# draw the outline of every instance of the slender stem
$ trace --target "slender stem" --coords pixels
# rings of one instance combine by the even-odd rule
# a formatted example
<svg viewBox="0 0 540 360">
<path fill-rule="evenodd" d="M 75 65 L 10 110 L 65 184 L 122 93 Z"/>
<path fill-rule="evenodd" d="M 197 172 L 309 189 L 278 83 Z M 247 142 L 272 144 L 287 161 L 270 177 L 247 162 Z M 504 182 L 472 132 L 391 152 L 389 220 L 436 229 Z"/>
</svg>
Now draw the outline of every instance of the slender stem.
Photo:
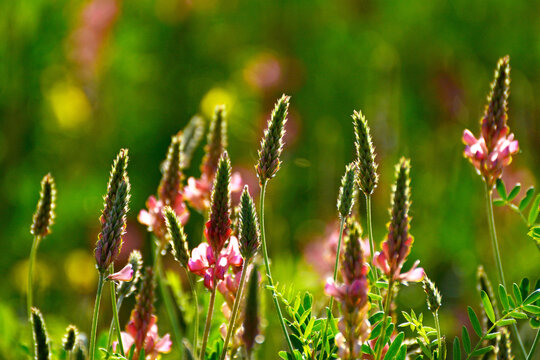
<svg viewBox="0 0 540 360">
<path fill-rule="evenodd" d="M 108 337 L 107 348 L 110 353 L 112 342 L 113 333 L 115 330 L 115 325 L 114 327 L 115 322 L 113 317 L 111 320 Z M 121 307 L 124 297 L 123 295 L 119 295 L 121 296 L 117 299 L 116 306 L 117 310 L 119 311 Z"/>
<path fill-rule="evenodd" d="M 163 300 L 173 331 L 176 341 L 179 347 L 180 353 L 183 353 L 182 344 L 182 338 L 179 326 L 177 320 L 177 315 L 173 305 L 173 303 L 165 283 L 163 279 L 163 270 L 161 264 L 161 246 L 157 246 L 155 255 L 154 264 L 154 269 L 158 282 L 158 284 Z"/>
<path fill-rule="evenodd" d="M 375 248 L 374 245 L 372 218 L 372 200 L 371 195 L 366 195 L 366 202 L 367 222 L 367 226 L 368 234 L 370 249 L 370 266 L 377 283 L 379 277 L 377 268 L 374 263 Z M 382 299 L 378 301 L 379 305 L 379 310 L 383 308 Z M 377 295 L 382 296 L 379 288 L 375 286 Z"/>
<path fill-rule="evenodd" d="M 433 313 L 437 332 L 438 351 L 438 359 L 442 359 L 441 350 L 442 345 L 441 342 L 441 334 L 439 321 L 438 314 L 438 310 Z"/>
<path fill-rule="evenodd" d="M 492 200 L 493 195 L 491 190 L 485 181 L 486 201 L 486 205 L 488 217 L 489 228 L 492 245 L 493 250 L 499 278 L 499 282 L 506 288 L 505 278 L 501 260 L 499 248 L 496 231 L 493 209 Z M 512 329 L 515 336 L 519 344 L 522 354 L 523 358 L 527 358 L 527 354 L 516 324 L 512 324 Z"/>
<path fill-rule="evenodd" d="M 382 355 L 382 351 L 385 346 L 384 341 L 386 337 L 387 321 L 390 311 L 391 302 L 393 286 L 395 281 L 391 278 L 389 282 L 388 289 L 385 302 L 383 323 L 380 336 L 376 344 L 377 349 L 376 354 L 375 360 L 380 360 Z"/>
<path fill-rule="evenodd" d="M 27 313 L 28 319 L 32 328 L 31 313 L 31 308 L 33 305 L 33 277 L 34 267 L 37 250 L 41 237 L 39 236 L 34 236 L 30 254 L 28 273 L 27 288 Z M 31 329 L 30 334 L 30 346 L 33 354 L 34 350 L 33 333 Z"/>
<path fill-rule="evenodd" d="M 99 314 L 99 310 L 102 293 L 105 276 L 105 274 L 100 272 L 98 280 L 98 284 L 96 296 L 93 316 L 92 321 L 91 333 L 89 351 L 89 359 L 94 360 L 96 340 L 97 331 L 97 327 Z"/>
<path fill-rule="evenodd" d="M 264 204 L 267 181 L 266 181 L 261 185 L 260 200 L 260 218 L 261 238 L 264 262 L 266 271 L 267 280 L 270 286 L 272 295 L 272 299 L 277 312 L 281 327 L 289 349 L 290 353 L 293 354 L 293 347 L 290 339 L 289 338 L 288 333 L 275 291 L 270 268 L 268 255 L 266 241 L 264 221 Z"/>
<path fill-rule="evenodd" d="M 533 356 L 535 352 L 537 346 L 539 342 L 540 336 L 540 329 L 538 329 L 534 340 L 529 352 L 528 357 L 527 355 L 527 360 L 533 360 Z"/>
<path fill-rule="evenodd" d="M 238 312 L 242 299 L 244 284 L 245 286 L 246 275 L 248 271 L 249 261 L 251 259 L 248 259 L 242 269 L 239 287 L 237 292 L 228 326 L 227 331 L 220 359 L 223 360 L 225 359 L 227 353 L 227 349 L 230 338 L 235 328 L 235 323 Z"/>
<path fill-rule="evenodd" d="M 192 292 L 192 296 L 195 303 L 196 311 L 195 315 L 194 322 L 193 346 L 196 353 L 198 346 L 198 341 L 199 319 L 199 309 L 198 296 L 197 292 L 196 285 L 193 280 L 192 275 L 186 268 L 186 273 L 189 280 L 190 286 Z"/>
<path fill-rule="evenodd" d="M 122 356 L 125 356 L 122 340 L 121 333 L 121 329 L 119 321 L 117 306 L 116 291 L 116 286 L 115 282 L 111 280 L 110 283 L 111 295 L 111 299 L 113 315 L 114 326 L 116 329 L 117 335 L 118 347 Z M 114 274 L 114 266 L 112 263 L 109 269 L 110 269 L 110 274 Z M 111 340 L 111 337 L 108 338 L 108 344 Z"/>
<path fill-rule="evenodd" d="M 206 348 L 210 331 L 212 317 L 213 315 L 214 306 L 216 293 L 215 275 L 214 273 L 213 285 L 208 310 L 203 337 L 201 348 L 200 356 L 200 360 L 204 360 Z"/>
<path fill-rule="evenodd" d="M 341 247 L 342 237 L 344 230 L 345 218 L 341 217 L 340 216 L 339 235 L 334 268 L 333 279 L 334 283 L 336 283 L 338 270 L 340 254 Z M 323 335 L 322 351 L 321 352 L 320 359 L 323 359 L 324 355 L 325 349 L 324 345 L 327 339 L 328 324 L 330 319 L 327 318 Z M 334 298 L 335 297 L 331 296 L 330 301 L 330 313 L 332 313 L 333 309 Z"/>
</svg>

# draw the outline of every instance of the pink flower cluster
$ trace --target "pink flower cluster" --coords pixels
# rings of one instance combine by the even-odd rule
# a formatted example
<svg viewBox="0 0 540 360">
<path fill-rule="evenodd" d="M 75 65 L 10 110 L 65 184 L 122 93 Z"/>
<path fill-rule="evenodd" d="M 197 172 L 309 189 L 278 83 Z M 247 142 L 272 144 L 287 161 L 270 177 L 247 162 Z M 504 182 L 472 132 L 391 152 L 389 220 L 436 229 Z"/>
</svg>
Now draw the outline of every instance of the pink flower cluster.
<svg viewBox="0 0 540 360">
<path fill-rule="evenodd" d="M 160 338 L 158 334 L 157 319 L 156 315 L 152 315 L 149 326 L 149 329 L 144 340 L 145 360 L 154 360 L 158 357 L 159 353 L 166 353 L 170 352 L 172 345 L 169 333 Z M 135 340 L 139 332 L 133 320 L 126 325 L 126 332 L 121 332 L 122 343 L 125 353 L 127 354 L 135 343 Z M 116 341 L 114 344 L 114 351 L 116 351 L 117 343 Z"/>
<path fill-rule="evenodd" d="M 192 250 L 192 255 L 188 262 L 188 267 L 190 271 L 204 278 L 204 285 L 211 291 L 216 285 L 215 280 L 223 280 L 230 267 L 237 268 L 242 266 L 243 262 L 239 249 L 238 241 L 235 236 L 231 236 L 227 247 L 223 248 L 217 257 L 217 259 L 211 246 L 206 242 L 204 242 Z"/>
<path fill-rule="evenodd" d="M 401 272 L 405 261 L 410 252 L 413 241 L 413 237 L 409 236 L 405 242 L 401 244 L 400 248 L 393 251 L 389 248 L 389 241 L 382 242 L 382 251 L 376 253 L 374 259 L 375 265 L 380 269 L 389 277 L 404 283 L 411 282 L 418 282 L 422 280 L 424 276 L 424 270 L 418 266 L 420 262 L 419 260 L 415 261 L 411 269 L 406 272 Z"/>
<path fill-rule="evenodd" d="M 468 129 L 464 130 L 463 136 L 463 140 L 465 144 L 465 149 L 464 154 L 470 161 L 476 169 L 478 173 L 483 177 L 489 186 L 493 186 L 496 180 L 502 176 L 503 169 L 511 163 L 512 159 L 512 155 L 516 154 L 519 150 L 518 140 L 514 140 L 514 134 L 508 134 L 508 127 L 504 127 L 503 130 L 496 134 L 495 138 L 491 140 L 492 148 L 488 147 L 483 133 L 478 139 Z"/>
<path fill-rule="evenodd" d="M 163 212 L 165 205 L 161 199 L 156 199 L 156 197 L 152 195 L 148 199 L 146 203 L 148 210 L 143 209 L 139 212 L 138 219 L 140 223 L 146 225 L 148 229 L 148 231 L 153 232 L 158 239 L 163 240 L 167 233 L 167 229 Z M 186 224 L 189 218 L 189 212 L 183 200 L 183 194 L 179 192 L 174 203 L 170 205 L 179 218 L 180 222 L 184 225 Z"/>
</svg>

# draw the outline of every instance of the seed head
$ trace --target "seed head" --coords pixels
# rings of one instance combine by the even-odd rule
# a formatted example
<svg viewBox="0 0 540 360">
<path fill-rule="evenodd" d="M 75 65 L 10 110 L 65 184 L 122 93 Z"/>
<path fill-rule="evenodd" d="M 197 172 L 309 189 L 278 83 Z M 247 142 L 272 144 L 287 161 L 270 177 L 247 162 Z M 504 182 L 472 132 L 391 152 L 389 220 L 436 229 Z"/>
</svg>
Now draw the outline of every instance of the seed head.
<svg viewBox="0 0 540 360">
<path fill-rule="evenodd" d="M 121 281 L 118 287 L 117 291 L 118 295 L 124 298 L 128 297 L 135 292 L 139 283 L 141 277 L 141 273 L 143 268 L 143 262 L 141 253 L 137 250 L 133 250 L 129 257 L 128 263 L 131 264 L 133 272 L 133 276 L 131 281 Z"/>
<path fill-rule="evenodd" d="M 113 164 L 113 170 L 109 182 L 107 196 L 106 194 L 104 209 L 100 218 L 102 229 L 98 236 L 98 240 L 96 245 L 95 254 L 98 270 L 103 273 L 116 258 L 121 248 L 123 240 L 122 238 L 125 233 L 126 223 L 126 217 L 130 196 L 130 185 L 126 170 L 127 162 L 127 151 L 122 150 Z"/>
<path fill-rule="evenodd" d="M 220 158 L 211 196 L 210 220 L 206 223 L 205 234 L 207 239 L 215 254 L 219 254 L 231 233 L 230 204 L 230 188 L 231 166 L 228 153 L 225 151 Z"/>
<path fill-rule="evenodd" d="M 248 290 L 245 307 L 243 327 L 242 339 L 245 345 L 248 354 L 250 354 L 254 346 L 256 337 L 259 333 L 259 302 L 258 298 L 259 278 L 259 273 L 254 266 L 250 274 L 248 285 Z"/>
<path fill-rule="evenodd" d="M 280 157 L 284 145 L 283 140 L 285 129 L 284 127 L 287 120 L 290 96 L 283 95 L 276 103 L 263 138 L 261 142 L 261 147 L 258 153 L 259 159 L 256 168 L 257 173 L 261 186 L 268 180 L 274 177 L 280 167 L 281 162 Z"/>
<path fill-rule="evenodd" d="M 347 165 L 345 173 L 342 178 L 337 205 L 338 211 L 341 217 L 341 218 L 345 218 L 351 213 L 354 203 L 354 199 L 356 195 L 355 183 L 356 177 L 356 168 L 353 162 L 352 164 Z"/>
<path fill-rule="evenodd" d="M 84 343 L 80 340 L 77 343 L 74 353 L 74 354 L 73 358 L 76 360 L 87 360 L 87 355 Z"/>
<path fill-rule="evenodd" d="M 426 300 L 428 309 L 434 313 L 438 311 L 442 303 L 442 299 L 439 291 L 436 287 L 434 283 L 426 276 L 424 276 L 423 283 L 423 288 L 426 294 Z"/>
<path fill-rule="evenodd" d="M 182 266 L 187 269 L 187 265 L 189 260 L 189 250 L 187 241 L 187 237 L 179 220 L 174 211 L 170 207 L 166 207 L 164 210 L 166 223 L 170 239 L 170 243 L 172 248 L 172 252 L 175 258 L 180 264 Z"/>
<path fill-rule="evenodd" d="M 481 121 L 482 134 L 488 149 L 492 149 L 499 139 L 507 134 L 509 130 L 507 126 L 507 109 L 509 93 L 510 79 L 510 74 L 509 55 L 499 59 L 495 72 L 494 79 L 491 85 L 491 90 L 488 99 L 488 103 L 485 108 L 484 115 Z"/>
<path fill-rule="evenodd" d="M 366 196 L 371 195 L 377 186 L 378 180 L 377 168 L 378 166 L 375 162 L 375 156 L 374 147 L 370 133 L 370 129 L 364 116 L 361 112 L 354 111 L 352 116 L 355 135 L 355 144 L 357 156 L 358 178 L 358 184 L 360 189 Z"/>
<path fill-rule="evenodd" d="M 500 333 L 500 335 L 496 360 L 514 360 L 514 357 L 512 353 L 512 344 L 510 335 L 509 330 L 505 327 L 500 327 L 497 329 Z"/>
<path fill-rule="evenodd" d="M 174 204 L 180 188 L 182 179 L 181 166 L 181 159 L 182 155 L 181 146 L 181 136 L 173 136 L 168 150 L 167 157 L 164 163 L 163 171 L 163 175 L 158 189 L 158 193 L 160 198 L 164 204 L 169 205 Z"/>
<path fill-rule="evenodd" d="M 219 160 L 221 155 L 227 146 L 227 125 L 225 107 L 224 105 L 218 105 L 215 109 L 213 118 L 210 124 L 207 141 L 207 145 L 205 147 L 205 155 L 203 159 L 203 163 L 201 169 L 202 173 L 206 175 L 210 180 L 214 175 L 218 167 Z"/>
<path fill-rule="evenodd" d="M 240 251 L 243 257 L 246 261 L 252 258 L 257 251 L 260 245 L 260 237 L 258 220 L 254 203 L 252 198 L 249 193 L 249 189 L 247 185 L 245 185 L 240 200 L 240 218 L 239 241 Z"/>
<path fill-rule="evenodd" d="M 142 282 L 142 285 L 136 299 L 136 304 L 131 314 L 131 321 L 136 331 L 136 335 L 134 340 L 136 348 L 137 355 L 143 347 L 147 334 L 150 329 L 151 321 L 154 310 L 154 296 L 155 286 L 152 268 L 147 266 Z"/>
<path fill-rule="evenodd" d="M 62 341 L 64 351 L 69 352 L 73 351 L 75 347 L 75 345 L 78 339 L 78 329 L 73 325 L 69 325 L 66 330 L 66 334 L 64 335 L 63 342 Z"/>
<path fill-rule="evenodd" d="M 200 116 L 196 115 L 191 118 L 188 124 L 181 133 L 181 140 L 182 148 L 181 165 L 181 169 L 185 169 L 189 168 L 193 154 L 195 150 L 200 142 L 204 134 L 204 119 Z"/>
<path fill-rule="evenodd" d="M 362 230 L 360 225 L 357 220 L 353 218 L 349 218 L 347 221 L 347 234 L 344 240 L 345 246 L 343 254 L 342 267 L 342 271 L 343 279 L 346 284 L 351 284 L 357 279 L 362 277 L 363 266 L 364 262 L 364 256 L 361 245 L 362 235 Z"/>
<path fill-rule="evenodd" d="M 50 340 L 49 340 L 44 320 L 41 313 L 37 308 L 33 307 L 31 310 L 32 323 L 33 329 L 33 334 L 35 354 L 34 359 L 37 360 L 50 360 Z"/>
<path fill-rule="evenodd" d="M 36 211 L 33 217 L 33 222 L 31 228 L 31 233 L 35 236 L 44 237 L 50 233 L 50 228 L 54 222 L 55 215 L 54 208 L 55 210 L 56 190 L 54 180 L 50 173 L 44 176 L 41 182 L 41 187 L 40 198 L 37 205 Z"/>
</svg>

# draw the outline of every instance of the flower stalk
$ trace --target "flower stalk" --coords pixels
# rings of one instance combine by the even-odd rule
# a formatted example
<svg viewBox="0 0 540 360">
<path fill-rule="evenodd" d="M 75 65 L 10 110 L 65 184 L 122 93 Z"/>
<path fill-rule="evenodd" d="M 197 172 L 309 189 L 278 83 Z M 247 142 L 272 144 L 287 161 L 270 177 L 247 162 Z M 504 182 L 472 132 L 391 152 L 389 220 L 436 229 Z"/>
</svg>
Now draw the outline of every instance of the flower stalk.
<svg viewBox="0 0 540 360">
<path fill-rule="evenodd" d="M 123 356 L 125 356 L 124 350 L 122 342 L 121 331 L 118 314 L 117 304 L 116 291 L 116 285 L 114 281 L 110 281 L 111 298 L 113 317 L 114 325 L 116 329 L 116 333 L 119 346 L 120 354 Z M 110 265 L 110 274 L 112 275 L 114 272 L 114 265 Z"/>
<path fill-rule="evenodd" d="M 95 302 L 90 336 L 89 355 L 89 360 L 94 360 L 95 352 L 96 338 L 100 304 L 105 276 L 105 273 L 100 273 L 98 279 L 98 284 Z"/>
</svg>

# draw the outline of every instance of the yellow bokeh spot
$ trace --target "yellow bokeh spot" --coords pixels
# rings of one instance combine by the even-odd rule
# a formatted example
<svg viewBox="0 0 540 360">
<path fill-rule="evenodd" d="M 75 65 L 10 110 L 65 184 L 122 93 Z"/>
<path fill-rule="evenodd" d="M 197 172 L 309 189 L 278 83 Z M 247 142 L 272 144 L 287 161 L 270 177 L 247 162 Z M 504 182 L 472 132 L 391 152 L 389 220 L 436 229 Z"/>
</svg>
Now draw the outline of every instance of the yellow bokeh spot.
<svg viewBox="0 0 540 360">
<path fill-rule="evenodd" d="M 230 113 L 233 107 L 235 100 L 235 95 L 223 88 L 217 87 L 207 92 L 203 98 L 201 102 L 201 111 L 207 118 L 211 118 L 213 116 L 215 107 L 218 105 L 225 105 L 226 109 L 226 112 Z"/>
<path fill-rule="evenodd" d="M 93 291 L 97 280 L 97 274 L 94 257 L 88 251 L 82 250 L 76 250 L 68 254 L 64 264 L 64 268 L 66 273 L 66 277 L 69 283 L 76 289 L 81 292 L 89 292 Z"/>
<path fill-rule="evenodd" d="M 27 291 L 28 276 L 29 260 L 27 259 L 19 262 L 14 265 L 12 269 L 12 280 L 14 285 L 16 289 L 22 293 L 26 293 Z M 50 285 L 52 277 L 51 270 L 45 263 L 38 260 L 35 261 L 34 268 L 33 276 L 34 292 L 38 289 L 45 289 Z"/>
<path fill-rule="evenodd" d="M 54 84 L 48 92 L 47 96 L 51 104 L 54 113 L 60 127 L 67 129 L 73 129 L 79 126 L 89 120 L 91 113 L 91 106 L 85 94 L 81 88 L 67 81 L 61 81 Z"/>
</svg>

